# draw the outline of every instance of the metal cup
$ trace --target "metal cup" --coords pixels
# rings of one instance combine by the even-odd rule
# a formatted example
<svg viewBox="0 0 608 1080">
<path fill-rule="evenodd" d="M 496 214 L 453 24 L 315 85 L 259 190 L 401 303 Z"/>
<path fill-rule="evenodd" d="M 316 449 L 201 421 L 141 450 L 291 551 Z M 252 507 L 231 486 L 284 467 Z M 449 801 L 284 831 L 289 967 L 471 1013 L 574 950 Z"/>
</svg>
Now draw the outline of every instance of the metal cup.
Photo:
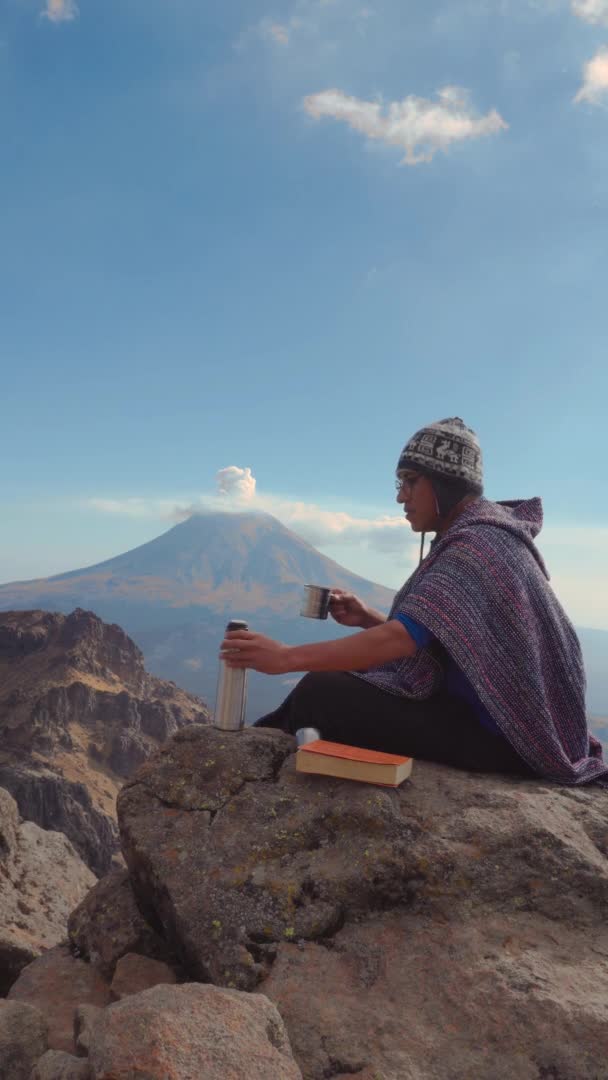
<svg viewBox="0 0 608 1080">
<path fill-rule="evenodd" d="M 327 619 L 328 615 L 331 596 L 331 588 L 312 585 L 305 585 L 303 603 L 300 614 L 305 617 L 319 619 Z"/>
</svg>

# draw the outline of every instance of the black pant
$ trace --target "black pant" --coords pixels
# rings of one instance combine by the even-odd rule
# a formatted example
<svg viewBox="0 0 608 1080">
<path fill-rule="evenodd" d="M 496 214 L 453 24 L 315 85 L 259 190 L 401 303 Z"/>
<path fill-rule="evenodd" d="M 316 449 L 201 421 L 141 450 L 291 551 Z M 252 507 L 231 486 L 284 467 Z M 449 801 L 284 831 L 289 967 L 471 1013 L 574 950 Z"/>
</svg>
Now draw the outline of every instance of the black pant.
<svg viewBox="0 0 608 1080">
<path fill-rule="evenodd" d="M 420 701 L 398 697 L 346 672 L 318 672 L 305 675 L 277 710 L 259 719 L 255 725 L 281 729 L 294 735 L 299 728 L 313 727 L 319 730 L 323 739 L 432 761 L 470 770 L 535 775 L 503 736 L 494 733 L 481 724 L 470 705 L 445 693 Z"/>
</svg>

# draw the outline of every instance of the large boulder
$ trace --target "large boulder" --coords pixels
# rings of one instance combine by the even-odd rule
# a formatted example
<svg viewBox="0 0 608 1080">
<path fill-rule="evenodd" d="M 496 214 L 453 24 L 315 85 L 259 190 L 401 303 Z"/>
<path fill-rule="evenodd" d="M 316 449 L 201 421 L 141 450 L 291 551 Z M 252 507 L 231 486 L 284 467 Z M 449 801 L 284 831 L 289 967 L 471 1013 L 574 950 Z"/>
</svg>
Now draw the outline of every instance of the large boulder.
<svg viewBox="0 0 608 1080">
<path fill-rule="evenodd" d="M 123 850 L 138 903 L 178 953 L 190 978 L 269 994 L 284 1015 L 297 1059 L 307 1080 L 374 1070 L 386 1080 L 536 1080 L 540 1076 L 606 1080 L 608 1051 L 608 792 L 600 789 L 570 790 L 532 780 L 471 774 L 417 761 L 411 780 L 395 790 L 295 773 L 295 740 L 279 732 L 257 728 L 229 734 L 208 727 L 182 730 L 123 787 L 118 808 Z"/>
<path fill-rule="evenodd" d="M 43 1055 L 47 1048 L 47 1024 L 37 1009 L 27 1004 L 16 1002 L 0 1001 L 0 1077 L 4 1080 L 29 1080 L 32 1069 L 38 1059 Z"/>
<path fill-rule="evenodd" d="M 102 1008 L 111 1001 L 110 988 L 96 968 L 72 956 L 67 946 L 57 946 L 40 957 L 22 971 L 21 975 L 10 991 L 9 999 L 14 1002 L 27 1004 L 36 1008 L 45 1019 L 48 1026 L 48 1048 L 75 1054 L 75 1021 L 78 1008 L 87 1005 Z"/>
<path fill-rule="evenodd" d="M 54 946 L 65 937 L 67 919 L 70 911 L 85 895 L 96 880 L 63 834 L 43 830 L 31 822 L 21 822 L 15 801 L 8 792 L 0 787 L 0 994 L 6 994 L 22 969 L 45 950 Z"/>
<path fill-rule="evenodd" d="M 104 1010 L 92 1034 L 89 1050 L 89 1060 L 95 1080 L 131 1080 L 136 1076 L 152 1080 L 235 1080 L 242 1077 L 253 1080 L 301 1080 L 301 1073 L 292 1056 L 285 1027 L 276 1009 L 264 996 L 219 989 L 208 985 L 191 984 L 184 986 L 159 986 L 126 998 Z"/>
<path fill-rule="evenodd" d="M 449 918 L 425 918 L 411 912 L 376 912 L 360 923 L 348 923 L 328 945 L 309 941 L 300 948 L 282 948 L 262 990 L 278 1007 L 288 1029 L 293 1052 L 307 1080 L 351 1074 L 400 1080 L 608 1080 L 608 964 L 588 930 L 562 928 L 551 919 L 524 911 L 510 915 L 492 908 L 486 916 L 460 908 Z"/>
</svg>

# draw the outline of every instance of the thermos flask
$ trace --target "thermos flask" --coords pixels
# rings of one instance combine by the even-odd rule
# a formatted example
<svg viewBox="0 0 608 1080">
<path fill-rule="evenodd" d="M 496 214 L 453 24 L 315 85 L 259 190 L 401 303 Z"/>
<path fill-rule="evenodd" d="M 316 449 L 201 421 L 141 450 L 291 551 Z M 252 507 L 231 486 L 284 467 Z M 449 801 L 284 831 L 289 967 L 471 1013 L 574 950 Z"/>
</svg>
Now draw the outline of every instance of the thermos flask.
<svg viewBox="0 0 608 1080">
<path fill-rule="evenodd" d="M 244 724 L 246 700 L 246 669 L 229 668 L 224 661 L 221 661 L 218 681 L 214 719 L 214 726 L 223 730 L 235 731 L 243 729 Z M 226 632 L 237 630 L 248 630 L 247 622 L 240 620 L 232 620 L 227 624 Z"/>
</svg>

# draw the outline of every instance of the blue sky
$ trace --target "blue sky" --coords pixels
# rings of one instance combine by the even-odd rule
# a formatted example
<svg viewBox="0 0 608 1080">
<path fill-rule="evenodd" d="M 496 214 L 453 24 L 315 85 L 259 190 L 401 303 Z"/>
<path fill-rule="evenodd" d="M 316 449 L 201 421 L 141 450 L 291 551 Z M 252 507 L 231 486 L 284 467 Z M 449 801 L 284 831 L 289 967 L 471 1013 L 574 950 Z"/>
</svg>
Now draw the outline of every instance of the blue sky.
<svg viewBox="0 0 608 1080">
<path fill-rule="evenodd" d="M 412 559 L 408 532 L 395 524 L 392 477 L 400 446 L 418 426 L 457 414 L 477 430 L 484 448 L 488 496 L 504 499 L 541 493 L 545 501 L 545 549 L 558 591 L 578 623 L 608 629 L 606 464 L 608 205 L 608 0 L 255 0 L 209 5 L 196 0 L 0 0 L 0 358 L 2 366 L 2 501 L 6 523 L 0 538 L 0 581 L 45 575 L 106 558 L 156 535 L 176 520 L 177 508 L 212 499 L 219 469 L 250 469 L 258 484 L 250 504 L 271 509 L 334 557 L 369 577 L 397 586 Z"/>
</svg>

